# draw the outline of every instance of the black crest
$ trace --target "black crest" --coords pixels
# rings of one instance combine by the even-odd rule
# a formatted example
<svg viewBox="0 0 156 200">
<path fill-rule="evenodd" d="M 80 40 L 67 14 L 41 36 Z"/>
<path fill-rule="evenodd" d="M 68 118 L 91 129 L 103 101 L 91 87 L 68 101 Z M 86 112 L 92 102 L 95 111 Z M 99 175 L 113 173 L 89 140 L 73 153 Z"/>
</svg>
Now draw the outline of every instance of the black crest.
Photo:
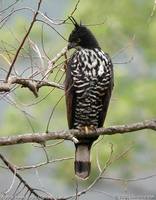
<svg viewBox="0 0 156 200">
<path fill-rule="evenodd" d="M 78 28 L 80 26 L 81 26 L 81 22 L 80 24 L 80 25 L 79 25 L 75 19 L 71 16 L 69 18 L 71 22 L 72 22 L 74 26 Z"/>
<path fill-rule="evenodd" d="M 80 23 L 79 25 L 76 20 L 71 16 L 70 18 L 69 16 L 70 21 L 72 22 L 75 27 L 71 33 L 69 37 L 68 42 L 71 44 L 67 47 L 72 48 L 79 46 L 83 48 L 91 49 L 94 48 L 99 48 L 99 47 L 98 43 L 96 39 L 90 30 L 85 26 Z"/>
</svg>

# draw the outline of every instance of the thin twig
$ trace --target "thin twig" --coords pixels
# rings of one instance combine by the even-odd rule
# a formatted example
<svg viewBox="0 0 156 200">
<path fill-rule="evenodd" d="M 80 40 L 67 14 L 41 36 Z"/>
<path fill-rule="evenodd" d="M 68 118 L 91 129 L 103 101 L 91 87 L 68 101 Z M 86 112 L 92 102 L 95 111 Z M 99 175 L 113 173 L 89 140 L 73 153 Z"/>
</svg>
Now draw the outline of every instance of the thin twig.
<svg viewBox="0 0 156 200">
<path fill-rule="evenodd" d="M 65 55 L 68 49 L 66 48 L 68 47 L 64 47 L 61 52 L 60 52 L 50 61 L 48 65 L 49 65 L 49 66 L 46 72 L 45 71 L 44 79 L 48 77 L 49 74 L 53 71 L 53 67 L 56 62 L 63 56 Z"/>
<path fill-rule="evenodd" d="M 7 82 L 10 75 L 13 67 L 15 63 L 22 48 L 28 36 L 29 35 L 32 28 L 36 20 L 36 18 L 38 14 L 38 12 L 40 8 L 42 1 L 43 0 L 39 0 L 38 6 L 33 18 L 31 23 L 28 29 L 28 30 L 25 35 L 18 49 L 17 50 L 17 51 L 11 65 L 10 66 L 8 73 L 6 77 L 6 80 L 5 81 Z"/>
<path fill-rule="evenodd" d="M 73 15 L 77 9 L 78 6 L 80 2 L 80 0 L 78 0 L 73 10 L 70 15 L 70 16 L 74 16 Z"/>
<path fill-rule="evenodd" d="M 0 15 L 1 14 L 9 9 L 13 6 L 19 2 L 17 0 L 11 4 L 7 7 L 0 11 Z"/>
<path fill-rule="evenodd" d="M 72 157 L 68 157 L 64 158 L 60 158 L 52 160 L 48 160 L 48 161 L 37 164 L 26 166 L 22 166 L 20 167 L 16 166 L 16 170 L 26 170 L 39 168 L 48 164 L 60 162 L 68 160 L 75 159 Z"/>
<path fill-rule="evenodd" d="M 24 186 L 26 188 L 27 188 L 28 191 L 30 191 L 30 193 L 34 195 L 36 198 L 41 199 L 45 199 L 45 198 L 41 196 L 36 193 L 34 188 L 30 187 L 29 185 L 22 177 L 19 173 L 17 173 L 15 166 L 11 163 L 1 154 L 0 153 L 0 158 L 9 169 L 15 176 L 16 174 L 16 176 L 19 180 Z M 55 200 L 53 199 L 51 198 L 51 200 Z"/>
</svg>

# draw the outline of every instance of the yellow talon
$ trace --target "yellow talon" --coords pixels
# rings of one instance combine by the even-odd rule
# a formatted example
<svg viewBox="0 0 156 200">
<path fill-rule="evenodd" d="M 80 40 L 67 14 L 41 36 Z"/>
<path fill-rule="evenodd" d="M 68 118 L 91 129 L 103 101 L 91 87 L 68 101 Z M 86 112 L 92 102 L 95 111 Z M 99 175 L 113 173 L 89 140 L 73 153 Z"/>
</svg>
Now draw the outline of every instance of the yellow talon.
<svg viewBox="0 0 156 200">
<path fill-rule="evenodd" d="M 88 134 L 89 132 L 89 130 L 87 126 L 83 127 L 85 128 L 85 133 Z"/>
</svg>

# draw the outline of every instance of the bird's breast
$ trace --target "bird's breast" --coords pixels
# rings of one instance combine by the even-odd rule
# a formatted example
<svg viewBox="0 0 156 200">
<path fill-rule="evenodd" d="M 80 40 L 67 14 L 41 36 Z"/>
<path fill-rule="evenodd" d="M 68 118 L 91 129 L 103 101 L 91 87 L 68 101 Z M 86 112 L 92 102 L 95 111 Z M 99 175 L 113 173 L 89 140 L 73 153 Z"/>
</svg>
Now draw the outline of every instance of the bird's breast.
<svg viewBox="0 0 156 200">
<path fill-rule="evenodd" d="M 75 53 L 75 58 L 74 56 L 73 62 L 71 66 L 71 76 L 73 80 L 73 88 L 76 95 L 75 112 L 75 127 L 79 125 L 80 124 L 93 124 L 94 126 L 98 126 L 98 118 L 103 106 L 102 103 L 102 98 L 109 87 L 110 83 L 111 75 L 111 71 L 107 57 L 102 50 L 96 49 L 93 50 L 89 49 L 81 49 Z"/>
<path fill-rule="evenodd" d="M 105 55 L 102 51 L 103 50 L 96 49 L 92 50 L 88 49 L 80 49 L 82 50 L 76 52 L 75 57 L 72 64 L 71 73 L 73 80 L 73 85 L 75 88 L 76 93 L 82 93 L 84 90 L 85 94 L 88 87 L 91 90 L 99 91 L 99 93 L 105 90 L 110 81 L 111 77 L 111 71 L 109 65 L 109 61 Z"/>
</svg>

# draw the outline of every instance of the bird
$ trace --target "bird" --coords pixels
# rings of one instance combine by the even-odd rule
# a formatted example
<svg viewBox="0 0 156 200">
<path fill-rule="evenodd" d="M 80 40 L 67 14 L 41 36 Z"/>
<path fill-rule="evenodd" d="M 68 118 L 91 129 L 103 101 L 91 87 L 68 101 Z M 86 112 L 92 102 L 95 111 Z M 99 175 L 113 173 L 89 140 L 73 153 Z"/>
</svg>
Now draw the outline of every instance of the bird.
<svg viewBox="0 0 156 200">
<path fill-rule="evenodd" d="M 75 163 L 74 161 L 75 175 L 82 179 L 86 179 L 89 177 L 91 169 L 90 152 L 93 142 L 98 139 L 98 136 L 93 136 L 87 137 L 87 135 L 90 131 L 94 131 L 98 128 L 103 127 L 109 104 L 114 84 L 113 65 L 110 56 L 101 49 L 98 42 L 92 32 L 84 25 L 82 23 L 78 24 L 76 20 L 71 16 L 70 19 L 75 27 L 70 34 L 68 40 L 68 50 L 73 49 L 75 50 L 67 62 L 66 74 L 65 81 L 65 93 L 67 116 L 68 125 L 69 129 L 77 129 L 84 133 L 81 137 L 77 137 L 79 143 L 75 143 Z"/>
</svg>

